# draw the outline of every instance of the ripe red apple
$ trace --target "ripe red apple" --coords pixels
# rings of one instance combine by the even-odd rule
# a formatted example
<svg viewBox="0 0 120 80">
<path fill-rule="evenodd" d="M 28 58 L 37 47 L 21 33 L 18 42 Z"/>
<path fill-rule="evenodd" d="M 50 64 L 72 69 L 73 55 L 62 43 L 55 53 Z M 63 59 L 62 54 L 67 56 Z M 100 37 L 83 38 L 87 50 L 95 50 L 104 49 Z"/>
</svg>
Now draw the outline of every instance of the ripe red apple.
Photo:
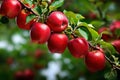
<svg viewBox="0 0 120 80">
<path fill-rule="evenodd" d="M 64 34 L 57 33 L 53 33 L 53 35 L 52 33 L 48 41 L 48 47 L 52 54 L 53 53 L 63 53 L 65 50 L 67 46 L 68 41 L 68 37 Z"/>
<path fill-rule="evenodd" d="M 95 50 L 90 52 L 85 56 L 85 63 L 89 71 L 94 72 L 101 70 L 105 67 L 105 57 L 103 52 L 99 50 Z"/>
<path fill-rule="evenodd" d="M 90 19 L 96 19 L 97 17 L 97 15 L 95 13 L 91 12 L 90 12 L 88 16 L 89 16 Z"/>
<path fill-rule="evenodd" d="M 45 24 L 37 22 L 33 23 L 30 33 L 30 35 L 32 42 L 36 42 L 37 43 L 42 44 L 46 42 L 47 42 L 48 38 L 49 39 L 51 32 L 49 27 Z"/>
<path fill-rule="evenodd" d="M 77 39 L 73 39 L 68 42 L 68 48 L 70 52 L 74 57 L 79 58 L 88 54 L 88 51 L 89 47 L 88 42 L 84 39 L 86 38 L 75 38 Z"/>
<path fill-rule="evenodd" d="M 99 35 L 101 33 L 103 33 L 102 35 L 102 39 L 106 41 L 108 41 L 113 37 L 109 34 L 106 34 L 102 32 L 109 32 L 109 29 L 107 27 L 103 27 L 98 30 Z"/>
<path fill-rule="evenodd" d="M 44 65 L 43 65 L 39 63 L 35 63 L 34 65 L 33 63 L 33 66 L 35 70 L 39 70 L 44 68 Z"/>
<path fill-rule="evenodd" d="M 30 69 L 26 69 L 24 72 L 24 74 L 25 80 L 34 80 L 34 72 Z"/>
<path fill-rule="evenodd" d="M 1 5 L 0 13 L 3 15 L 8 17 L 9 18 L 15 18 L 17 16 L 21 9 L 22 8 L 20 2 L 19 4 L 18 0 L 3 0 L 2 4 Z"/>
<path fill-rule="evenodd" d="M 5 15 L 3 10 L 1 8 L 1 3 L 0 6 L 0 15 L 4 16 Z"/>
<path fill-rule="evenodd" d="M 26 20 L 27 16 L 31 13 L 29 12 L 24 11 L 26 10 L 20 10 L 22 11 L 18 14 L 17 18 L 16 22 L 17 20 L 17 24 L 19 28 L 26 30 L 30 30 L 32 24 L 35 22 L 34 19 L 27 23 L 26 24 Z"/>
<path fill-rule="evenodd" d="M 53 12 L 49 15 L 49 16 L 47 20 L 47 24 L 51 29 L 52 31 L 57 32 L 61 32 L 67 28 L 68 24 L 68 20 L 66 16 L 61 12 L 59 11 L 55 11 Z"/>
<path fill-rule="evenodd" d="M 112 44 L 119 53 L 120 55 L 120 40 L 116 40 L 112 42 Z"/>
<path fill-rule="evenodd" d="M 10 65 L 13 63 L 13 58 L 12 57 L 8 57 L 6 61 L 7 64 Z"/>
<path fill-rule="evenodd" d="M 112 24 L 110 26 L 111 33 L 112 31 L 114 35 L 116 33 L 114 32 L 118 29 L 120 29 L 120 21 L 116 21 L 112 22 Z"/>
<path fill-rule="evenodd" d="M 17 71 L 15 74 L 15 80 L 24 80 L 24 73 L 21 71 Z"/>
<path fill-rule="evenodd" d="M 44 51 L 42 51 L 38 49 L 38 50 L 35 51 L 35 58 L 38 59 L 42 56 L 43 52 Z"/>
</svg>

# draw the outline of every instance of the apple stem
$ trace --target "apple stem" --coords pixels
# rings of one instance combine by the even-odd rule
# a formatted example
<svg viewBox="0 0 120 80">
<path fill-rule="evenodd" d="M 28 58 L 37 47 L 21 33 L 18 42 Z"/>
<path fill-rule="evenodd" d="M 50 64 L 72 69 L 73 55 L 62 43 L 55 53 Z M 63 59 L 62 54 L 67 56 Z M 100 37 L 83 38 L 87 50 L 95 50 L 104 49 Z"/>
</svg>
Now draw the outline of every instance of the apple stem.
<svg viewBox="0 0 120 80">
<path fill-rule="evenodd" d="M 78 38 L 78 36 L 73 33 L 70 34 L 75 38 Z"/>
<path fill-rule="evenodd" d="M 36 22 L 39 22 L 40 18 L 40 16 L 38 16 L 36 20 Z"/>
<path fill-rule="evenodd" d="M 95 45 L 94 47 L 90 42 L 88 42 L 89 46 L 93 49 L 95 50 L 99 50 L 99 47 L 98 49 Z"/>
<path fill-rule="evenodd" d="M 64 32 L 63 30 L 64 34 L 67 34 L 65 35 L 70 36 L 71 35 L 73 39 L 74 38 L 78 38 L 77 34 L 76 36 L 74 32 L 74 31 L 70 25 L 70 28 L 71 32 L 70 34 L 68 30 L 67 32 L 67 28 Z M 71 38 L 71 37 L 69 38 L 70 40 Z"/>
</svg>

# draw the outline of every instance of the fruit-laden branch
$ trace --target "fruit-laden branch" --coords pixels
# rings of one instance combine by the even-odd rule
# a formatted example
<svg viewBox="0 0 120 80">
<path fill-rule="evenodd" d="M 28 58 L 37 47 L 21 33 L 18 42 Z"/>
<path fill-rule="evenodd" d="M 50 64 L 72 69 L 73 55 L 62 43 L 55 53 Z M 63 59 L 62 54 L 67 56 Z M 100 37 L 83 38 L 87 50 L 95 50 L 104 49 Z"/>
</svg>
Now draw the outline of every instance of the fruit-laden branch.
<svg viewBox="0 0 120 80">
<path fill-rule="evenodd" d="M 29 11 L 33 13 L 34 15 L 38 16 L 40 16 L 36 13 L 29 7 L 24 4 L 19 0 L 18 0 L 22 6 L 28 10 Z"/>
<path fill-rule="evenodd" d="M 117 65 L 112 61 L 105 55 L 106 60 L 110 63 L 113 69 L 117 69 L 120 70 L 120 66 Z M 28 10 L 29 11 L 33 13 L 34 15 L 39 16 L 38 14 L 33 11 L 30 7 L 22 3 L 22 1 L 18 0 L 22 6 Z M 94 46 L 90 43 L 89 42 L 89 46 L 93 49 L 99 50 L 99 48 L 98 48 L 95 46 Z M 97 8 L 101 17 L 103 17 L 103 15 L 99 7 Z M 75 38 L 79 37 L 78 36 L 74 34 L 74 31 L 70 34 Z M 76 28 L 74 30 L 76 30 L 77 26 Z M 41 0 L 41 1 L 42 1 L 43 0 Z M 66 35 L 66 32 L 65 33 Z"/>
</svg>

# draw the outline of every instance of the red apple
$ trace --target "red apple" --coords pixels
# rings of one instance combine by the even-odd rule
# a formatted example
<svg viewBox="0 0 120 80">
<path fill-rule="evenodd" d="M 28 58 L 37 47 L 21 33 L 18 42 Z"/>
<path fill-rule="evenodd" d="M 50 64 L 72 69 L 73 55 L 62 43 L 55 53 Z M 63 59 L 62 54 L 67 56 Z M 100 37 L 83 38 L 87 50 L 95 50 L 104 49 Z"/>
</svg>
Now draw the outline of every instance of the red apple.
<svg viewBox="0 0 120 80">
<path fill-rule="evenodd" d="M 12 57 L 8 57 L 6 61 L 7 64 L 10 65 L 13 63 L 13 58 Z"/>
<path fill-rule="evenodd" d="M 102 39 L 106 41 L 108 41 L 113 37 L 109 34 L 106 34 L 103 32 L 108 32 L 109 33 L 109 29 L 107 27 L 103 27 L 98 30 L 99 35 L 100 33 L 104 33 L 102 35 Z"/>
<path fill-rule="evenodd" d="M 112 42 L 112 44 L 119 53 L 120 55 L 120 40 L 116 40 Z"/>
<path fill-rule="evenodd" d="M 30 69 L 26 69 L 24 72 L 24 74 L 25 80 L 34 80 L 34 72 Z"/>
<path fill-rule="evenodd" d="M 43 65 L 39 63 L 35 63 L 34 65 L 33 63 L 33 66 L 35 70 L 39 70 L 44 68 L 44 65 Z"/>
<path fill-rule="evenodd" d="M 101 70 L 105 67 L 105 58 L 104 53 L 99 50 L 95 50 L 90 52 L 85 56 L 85 63 L 89 71 L 94 72 Z"/>
<path fill-rule="evenodd" d="M 1 8 L 1 3 L 0 6 L 0 15 L 4 16 L 5 15 L 3 10 Z"/>
<path fill-rule="evenodd" d="M 3 0 L 2 4 L 1 5 L 0 13 L 3 15 L 8 17 L 9 18 L 15 18 L 17 16 L 21 9 L 22 8 L 21 5 L 18 0 Z"/>
<path fill-rule="evenodd" d="M 89 14 L 89 18 L 92 19 L 96 19 L 97 17 L 97 15 L 95 13 L 91 12 Z"/>
<path fill-rule="evenodd" d="M 68 41 L 68 37 L 64 34 L 57 33 L 53 33 L 53 35 L 52 33 L 48 41 L 48 47 L 52 54 L 53 53 L 63 53 L 65 50 L 67 46 Z"/>
<path fill-rule="evenodd" d="M 20 10 L 22 11 L 18 14 L 17 18 L 16 22 L 17 20 L 17 24 L 19 28 L 26 30 L 30 30 L 32 24 L 35 22 L 34 19 L 27 23 L 26 24 L 26 20 L 27 16 L 31 13 L 29 12 L 25 12 L 25 10 Z"/>
<path fill-rule="evenodd" d="M 114 32 L 118 29 L 120 29 L 120 21 L 116 21 L 112 22 L 112 24 L 110 25 L 110 29 L 113 33 L 114 34 L 116 33 Z"/>
<path fill-rule="evenodd" d="M 43 52 L 44 51 L 42 51 L 38 49 L 38 50 L 35 51 L 35 58 L 38 59 L 42 56 Z"/>
<path fill-rule="evenodd" d="M 48 38 L 49 39 L 51 32 L 49 27 L 45 24 L 37 22 L 35 22 L 32 26 L 30 33 L 31 38 L 32 42 L 36 42 L 37 43 L 42 44 L 46 42 L 47 42 Z"/>
<path fill-rule="evenodd" d="M 88 54 L 88 51 L 89 47 L 88 42 L 84 39 L 86 38 L 75 38 L 77 39 L 73 39 L 68 42 L 68 48 L 70 52 L 74 57 L 79 58 Z"/>
<path fill-rule="evenodd" d="M 53 12 L 49 15 L 49 16 L 47 20 L 47 24 L 51 29 L 52 31 L 57 32 L 61 32 L 67 28 L 68 24 L 68 20 L 66 16 L 61 12 L 59 11 L 55 11 Z"/>
<path fill-rule="evenodd" d="M 24 73 L 21 71 L 17 71 L 15 74 L 15 80 L 24 80 Z"/>
</svg>

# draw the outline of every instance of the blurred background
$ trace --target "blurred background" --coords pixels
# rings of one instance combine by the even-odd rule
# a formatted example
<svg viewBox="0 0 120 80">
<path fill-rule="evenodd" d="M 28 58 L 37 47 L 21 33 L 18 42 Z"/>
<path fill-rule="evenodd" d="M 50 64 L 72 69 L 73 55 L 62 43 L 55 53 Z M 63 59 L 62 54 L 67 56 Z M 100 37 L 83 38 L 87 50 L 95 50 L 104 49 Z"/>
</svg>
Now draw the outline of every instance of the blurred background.
<svg viewBox="0 0 120 80">
<path fill-rule="evenodd" d="M 46 44 L 41 45 L 37 44 L 31 43 L 30 38 L 29 31 L 22 30 L 17 27 L 15 19 L 8 19 L 5 17 L 0 16 L 0 80 L 15 80 L 16 75 L 20 75 L 20 72 L 25 72 L 26 74 L 31 76 L 30 79 L 25 79 L 28 80 L 32 80 L 33 77 L 34 79 L 35 80 L 106 80 L 105 77 L 105 73 L 109 72 L 110 71 L 110 67 L 109 64 L 106 64 L 106 66 L 104 70 L 94 73 L 89 72 L 86 67 L 84 63 L 84 59 L 77 59 L 72 56 L 69 52 L 67 48 L 63 54 L 53 54 L 49 52 L 47 47 Z M 62 11 L 65 10 L 72 11 L 76 13 L 79 13 L 85 17 L 84 21 L 88 23 L 90 23 L 94 25 L 96 30 L 98 30 L 100 27 L 105 26 L 109 27 L 110 23 L 115 20 L 119 20 L 120 18 L 120 0 L 65 0 L 64 6 L 58 9 Z M 113 80 L 115 80 L 114 77 Z"/>
</svg>

